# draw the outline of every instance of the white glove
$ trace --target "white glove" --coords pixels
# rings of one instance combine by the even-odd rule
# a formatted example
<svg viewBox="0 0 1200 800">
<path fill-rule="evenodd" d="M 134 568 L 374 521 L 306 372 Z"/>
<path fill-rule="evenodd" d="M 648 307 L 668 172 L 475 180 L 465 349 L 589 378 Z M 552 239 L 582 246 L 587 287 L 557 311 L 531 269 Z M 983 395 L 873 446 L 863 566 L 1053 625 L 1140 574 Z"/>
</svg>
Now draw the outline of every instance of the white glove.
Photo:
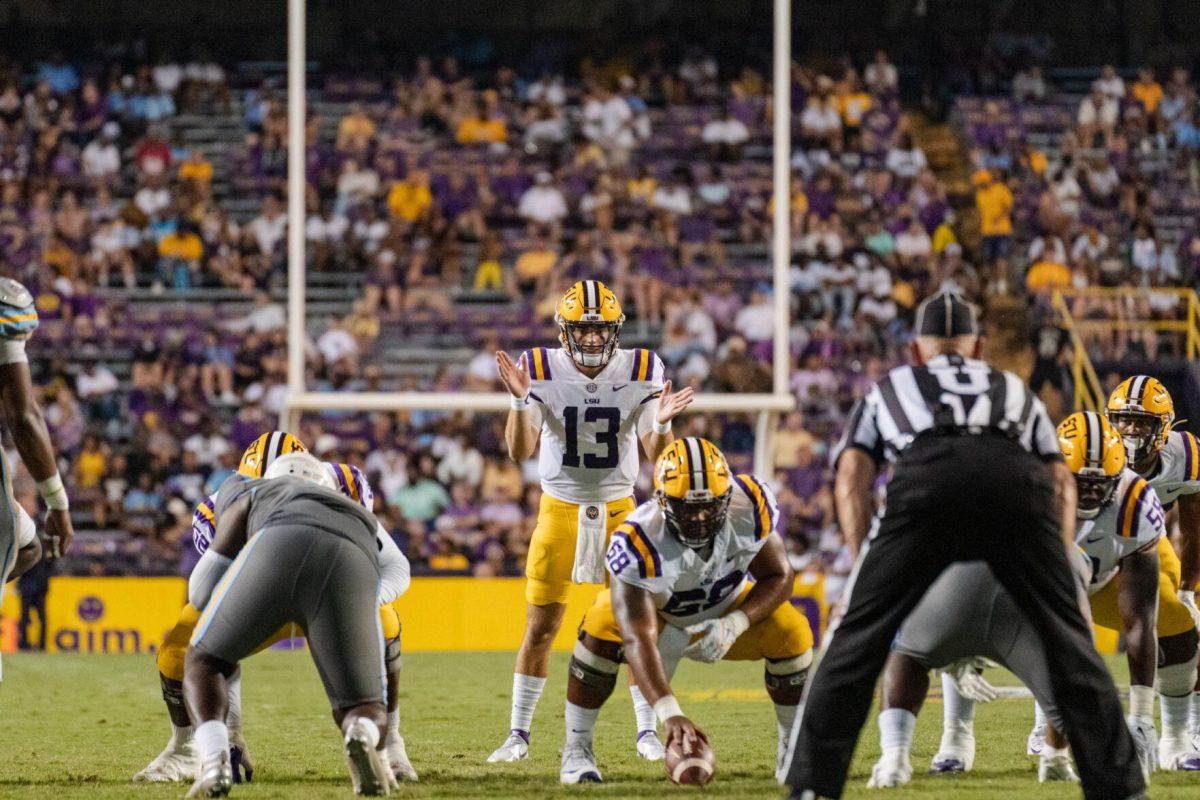
<svg viewBox="0 0 1200 800">
<path fill-rule="evenodd" d="M 950 676 L 957 686 L 960 694 L 967 699 L 980 703 L 986 703 L 995 700 L 998 696 L 998 692 L 982 675 L 980 671 L 986 666 L 986 662 L 981 659 L 973 658 L 965 658 L 947 665 L 941 671 Z"/>
<path fill-rule="evenodd" d="M 1200 609 L 1197 605 L 1194 590 L 1181 589 L 1177 591 L 1177 597 L 1187 609 L 1191 615 L 1196 626 L 1200 629 Z"/>
<path fill-rule="evenodd" d="M 692 635 L 701 634 L 701 638 L 689 645 L 683 653 L 686 657 L 705 663 L 713 663 L 721 660 L 733 645 L 737 638 L 749 628 L 749 621 L 747 615 L 738 609 L 722 617 L 688 626 L 686 630 Z"/>
<path fill-rule="evenodd" d="M 1135 744 L 1135 749 L 1145 778 L 1148 782 L 1151 773 L 1157 769 L 1157 736 L 1153 717 L 1133 715 L 1126 716 L 1126 721 Z"/>
</svg>

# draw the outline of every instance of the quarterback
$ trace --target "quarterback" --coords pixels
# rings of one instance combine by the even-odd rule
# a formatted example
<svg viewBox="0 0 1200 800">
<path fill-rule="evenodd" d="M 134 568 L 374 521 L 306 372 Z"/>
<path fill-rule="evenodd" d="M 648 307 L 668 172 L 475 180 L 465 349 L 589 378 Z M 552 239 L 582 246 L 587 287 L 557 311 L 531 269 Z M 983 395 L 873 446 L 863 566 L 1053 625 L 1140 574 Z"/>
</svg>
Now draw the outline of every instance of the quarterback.
<svg viewBox="0 0 1200 800">
<path fill-rule="evenodd" d="M 133 779 L 138 782 L 168 782 L 194 779 L 201 764 L 193 742 L 194 729 L 183 702 L 184 657 L 200 613 L 189 603 L 182 610 L 176 624 L 165 638 L 157 657 L 163 696 L 171 720 L 173 735 L 163 751 Z M 408 760 L 404 740 L 400 735 L 397 692 L 400 661 L 400 620 L 390 603 L 406 590 L 409 580 L 408 563 L 391 538 L 385 534 L 379 537 L 384 583 L 381 587 L 380 616 L 386 642 L 388 685 L 388 731 L 386 739 L 388 760 L 397 777 L 415 781 L 418 776 Z M 245 479 L 262 478 L 275 459 L 287 454 L 308 451 L 299 439 L 281 430 L 260 435 L 244 452 L 237 473 Z M 242 732 L 240 671 L 235 671 L 228 681 L 229 698 L 228 719 L 231 747 L 231 764 L 236 781 L 252 779 L 254 767 Z M 325 464 L 337 488 L 370 511 L 373 507 L 373 493 L 365 475 L 356 466 L 330 463 Z M 199 503 L 194 513 L 192 529 L 194 547 L 203 555 L 213 538 L 217 493 Z M 261 651 L 282 640 L 304 634 L 288 623 L 260 646 Z"/>
<path fill-rule="evenodd" d="M 1192 433 L 1173 430 L 1175 415 L 1172 397 L 1160 381 L 1148 375 L 1136 375 L 1120 383 L 1107 401 L 1108 418 L 1123 440 L 1130 468 L 1144 478 L 1157 495 L 1165 511 L 1177 510 L 1178 532 L 1176 552 L 1178 557 L 1176 596 L 1188 609 L 1196 624 L 1200 624 L 1200 613 L 1197 609 L 1195 594 L 1200 578 L 1200 444 Z M 1193 693 L 1189 718 L 1189 729 L 1194 747 L 1200 748 L 1200 694 Z"/>
<path fill-rule="evenodd" d="M 0 412 L 23 463 L 31 474 L 48 509 L 45 524 L 50 550 L 49 556 L 55 558 L 66 552 L 73 536 L 67 494 L 58 470 L 54 448 L 42 413 L 37 404 L 25 350 L 25 342 L 38 327 L 38 318 L 30 292 L 19 283 L 6 277 L 0 277 Z M 9 578 L 32 566 L 32 559 L 28 557 L 36 545 L 32 519 L 28 522 L 14 495 L 12 469 L 0 449 L 0 596 Z"/>
<path fill-rule="evenodd" d="M 566 710 L 566 742 L 562 752 L 560 781 L 567 784 L 601 781 L 592 748 L 592 734 L 601 706 L 614 688 L 619 660 L 627 659 L 634 679 L 664 725 L 666 747 L 678 739 L 685 752 L 706 735 L 683 714 L 668 682 L 682 656 L 709 663 L 720 660 L 765 661 L 765 684 L 775 706 L 778 728 L 778 756 L 784 752 L 812 659 L 813 637 L 806 618 L 790 603 L 794 576 L 776 528 L 779 512 L 770 489 L 752 474 L 733 475 L 719 448 L 703 438 L 689 437 L 675 441 L 659 456 L 654 470 L 655 498 L 635 509 L 615 532 L 606 560 L 613 587 L 601 593 L 586 615 L 570 664 Z"/>
<path fill-rule="evenodd" d="M 690 404 L 694 392 L 689 388 L 673 394 L 661 360 L 648 349 L 620 349 L 618 336 L 625 318 L 614 292 L 597 280 L 575 282 L 555 307 L 561 347 L 527 349 L 516 362 L 505 352 L 496 353 L 498 371 L 512 398 L 505 433 L 509 456 L 520 463 L 539 453 L 538 467 L 542 491 L 537 523 L 530 542 L 526 571 L 526 628 L 515 666 L 509 735 L 488 762 L 516 761 L 527 757 L 532 718 L 545 683 L 551 644 L 560 628 L 571 583 L 605 583 L 604 557 L 609 536 L 634 507 L 633 488 L 639 467 L 638 444 L 652 460 L 672 441 L 671 421 Z M 635 686 L 631 686 L 637 719 L 639 756 L 655 759 L 664 757 L 652 710 Z"/>
</svg>

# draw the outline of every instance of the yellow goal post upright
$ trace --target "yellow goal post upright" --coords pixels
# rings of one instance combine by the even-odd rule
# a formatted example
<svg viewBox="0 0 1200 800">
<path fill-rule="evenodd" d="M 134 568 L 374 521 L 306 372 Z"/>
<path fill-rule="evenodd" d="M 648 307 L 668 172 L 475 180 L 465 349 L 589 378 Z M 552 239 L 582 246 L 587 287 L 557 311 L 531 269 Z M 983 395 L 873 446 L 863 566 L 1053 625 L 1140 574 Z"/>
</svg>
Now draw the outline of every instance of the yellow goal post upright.
<svg viewBox="0 0 1200 800">
<path fill-rule="evenodd" d="M 325 411 L 385 412 L 407 410 L 466 411 L 480 413 L 507 413 L 510 404 L 506 393 L 348 392 L 310 392 L 305 383 L 306 301 L 304 136 L 306 113 L 306 0 L 288 0 L 288 67 L 287 71 L 288 151 L 287 195 L 288 325 L 287 389 L 279 421 L 284 430 L 298 430 L 301 413 Z M 791 0 L 773 0 L 773 232 L 771 241 L 774 325 L 771 393 L 700 394 L 689 410 L 699 413 L 755 414 L 754 471 L 767 479 L 773 474 L 773 439 L 781 415 L 795 408 L 795 397 L 789 392 L 790 353 L 789 349 L 790 167 L 791 97 Z"/>
</svg>

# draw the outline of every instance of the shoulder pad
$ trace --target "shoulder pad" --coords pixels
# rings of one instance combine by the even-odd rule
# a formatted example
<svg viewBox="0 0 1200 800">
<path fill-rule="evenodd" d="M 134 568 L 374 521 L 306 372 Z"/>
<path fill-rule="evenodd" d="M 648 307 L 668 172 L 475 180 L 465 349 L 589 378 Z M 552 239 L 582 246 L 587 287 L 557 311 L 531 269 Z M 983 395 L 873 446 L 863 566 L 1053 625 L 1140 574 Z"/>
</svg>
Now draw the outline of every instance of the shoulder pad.
<svg viewBox="0 0 1200 800">
<path fill-rule="evenodd" d="M 0 276 L 0 304 L 20 308 L 24 308 L 32 305 L 34 300 L 33 296 L 26 287 L 11 278 Z"/>
<path fill-rule="evenodd" d="M 736 491 L 731 499 L 731 511 L 737 514 L 743 522 L 747 520 L 753 525 L 753 534 L 755 541 L 760 541 L 774 531 L 778 523 L 779 511 L 774 495 L 768 485 L 749 473 L 734 475 L 734 483 L 741 491 Z"/>
</svg>

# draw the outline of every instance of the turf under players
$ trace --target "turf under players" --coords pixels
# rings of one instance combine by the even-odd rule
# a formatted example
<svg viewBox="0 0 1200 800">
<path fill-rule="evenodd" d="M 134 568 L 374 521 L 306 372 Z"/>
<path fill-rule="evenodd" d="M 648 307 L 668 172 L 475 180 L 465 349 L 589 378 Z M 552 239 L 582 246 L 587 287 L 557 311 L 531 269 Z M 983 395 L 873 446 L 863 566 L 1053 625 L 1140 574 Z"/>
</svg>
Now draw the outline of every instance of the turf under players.
<svg viewBox="0 0 1200 800">
<path fill-rule="evenodd" d="M 328 469 L 310 454 L 297 452 L 276 459 L 262 479 L 246 481 L 231 476 L 220 488 L 216 511 L 216 535 L 189 579 L 189 601 L 202 612 L 187 652 L 184 688 L 189 713 L 196 722 L 196 743 L 201 759 L 201 772 L 188 794 L 189 798 L 227 796 L 233 784 L 226 719 L 228 691 L 225 683 L 239 663 L 285 623 L 296 623 L 306 631 L 310 650 L 341 731 L 355 792 L 367 795 L 387 795 L 395 782 L 382 748 L 386 725 L 384 639 L 377 610 L 380 573 L 376 517 L 337 490 Z"/>
<path fill-rule="evenodd" d="M 1177 509 L 1178 528 L 1177 551 L 1180 567 L 1177 597 L 1187 607 L 1196 623 L 1200 625 L 1200 613 L 1197 609 L 1195 594 L 1200 576 L 1200 443 L 1191 433 L 1172 430 L 1175 423 L 1174 405 L 1170 394 L 1160 381 L 1148 375 L 1136 375 L 1120 383 L 1110 396 L 1107 408 L 1108 418 L 1123 439 L 1130 468 L 1143 477 L 1156 492 L 1165 510 Z M 1193 693 L 1189 718 L 1189 728 L 1193 746 L 1200 749 L 1200 693 Z"/>
<path fill-rule="evenodd" d="M 185 652 L 200 613 L 189 603 L 181 610 L 179 619 L 160 647 L 157 659 L 163 695 L 172 723 L 172 737 L 162 752 L 134 777 L 134 781 L 165 782 L 194 779 L 200 766 L 193 742 L 193 727 L 183 703 L 182 688 Z M 408 587 L 408 562 L 385 532 L 379 537 L 385 581 L 381 591 L 380 618 L 387 644 L 388 696 L 388 729 L 386 744 L 389 763 L 398 777 L 416 781 L 417 775 L 408 759 L 404 741 L 399 732 L 398 686 L 400 663 L 400 620 L 391 603 Z M 245 479 L 261 478 L 277 457 L 307 450 L 301 441 L 289 433 L 273 431 L 261 435 L 244 451 L 237 473 Z M 231 762 L 235 781 L 250 780 L 253 775 L 253 765 L 241 726 L 241 683 L 239 670 L 229 677 L 229 724 L 231 744 Z M 365 476 L 354 466 L 329 463 L 325 465 L 340 491 L 370 511 L 373 507 L 373 493 Z M 214 535 L 215 505 L 219 492 L 198 504 L 193 517 L 192 533 L 195 547 L 203 555 Z M 304 634 L 287 623 L 259 646 L 263 650 L 279 641 Z"/>
<path fill-rule="evenodd" d="M 601 593 L 586 615 L 570 664 L 566 713 L 566 742 L 562 752 L 560 779 L 563 783 L 598 782 L 601 778 L 592 749 L 592 734 L 601 706 L 611 693 L 622 656 L 628 661 L 634 679 L 664 725 L 666 745 L 705 735 L 683 713 L 668 683 L 682 655 L 709 663 L 721 660 L 765 661 L 765 684 L 776 710 L 781 757 L 800 701 L 812 655 L 813 637 L 806 618 L 790 603 L 794 578 L 782 540 L 776 533 L 779 512 L 769 488 L 752 474 L 733 475 L 719 448 L 705 439 L 689 437 L 675 441 L 659 456 L 654 469 L 655 498 L 635 509 L 615 531 L 606 561 L 613 587 Z"/>
<path fill-rule="evenodd" d="M 48 508 L 44 526 L 52 558 L 60 556 L 69 548 L 73 533 L 68 507 L 68 497 L 58 470 L 54 448 L 44 419 L 36 400 L 24 344 L 38 327 L 38 319 L 32 296 L 24 286 L 6 277 L 0 277 L 0 411 L 22 461 L 37 484 L 37 488 Z M 21 547 L 21 512 L 13 492 L 13 472 L 0 449 L 0 591 L 14 570 Z"/>
<path fill-rule="evenodd" d="M 557 303 L 555 318 L 560 330 L 560 349 L 536 348 L 525 351 L 515 363 L 505 351 L 496 354 L 500 376 L 513 398 L 505 430 L 509 456 L 521 463 L 538 451 L 542 493 L 537 523 L 530 542 L 526 571 L 527 624 L 515 666 L 509 735 L 488 758 L 489 763 L 526 759 L 533 715 L 545 683 L 551 645 L 560 628 L 571 583 L 605 583 L 604 556 L 609 535 L 634 508 L 633 487 L 639 469 L 638 445 L 653 459 L 672 441 L 671 422 L 693 399 L 690 387 L 673 394 L 661 360 L 648 349 L 620 349 L 618 336 L 625 318 L 616 295 L 600 281 L 576 282 Z M 644 758 L 662 759 L 653 712 L 635 686 L 631 686 L 638 726 L 637 751 Z"/>
</svg>

